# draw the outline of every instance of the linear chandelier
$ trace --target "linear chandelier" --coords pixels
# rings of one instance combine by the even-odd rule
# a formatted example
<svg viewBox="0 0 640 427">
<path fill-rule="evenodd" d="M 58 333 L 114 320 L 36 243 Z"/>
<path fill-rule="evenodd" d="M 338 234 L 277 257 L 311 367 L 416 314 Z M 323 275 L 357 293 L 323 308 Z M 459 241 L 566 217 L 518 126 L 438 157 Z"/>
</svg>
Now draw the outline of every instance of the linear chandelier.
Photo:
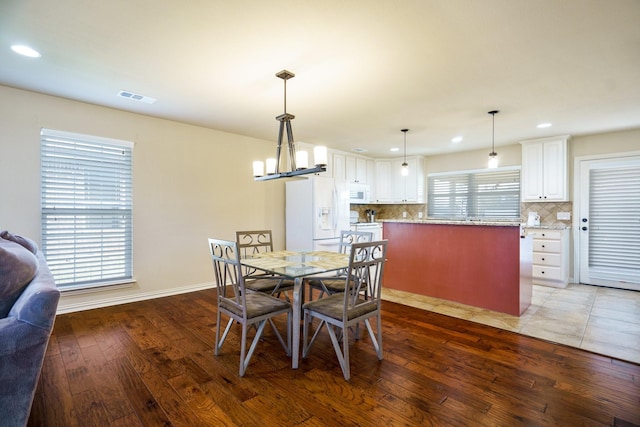
<svg viewBox="0 0 640 427">
<path fill-rule="evenodd" d="M 253 170 L 254 180 L 260 181 L 292 177 L 302 175 L 322 172 L 326 172 L 327 156 L 327 149 L 323 146 L 318 146 L 314 147 L 314 159 L 315 167 L 308 168 L 308 153 L 303 150 L 296 152 L 294 140 L 290 121 L 296 117 L 286 111 L 286 83 L 288 79 L 293 78 L 295 74 L 287 70 L 283 70 L 275 75 L 284 81 L 284 113 L 275 118 L 280 122 L 278 140 L 276 151 L 276 157 L 266 159 L 266 175 L 263 161 L 253 161 Z M 289 160 L 291 167 L 291 171 L 280 171 L 281 149 L 285 130 L 286 128 L 289 156 Z"/>
</svg>

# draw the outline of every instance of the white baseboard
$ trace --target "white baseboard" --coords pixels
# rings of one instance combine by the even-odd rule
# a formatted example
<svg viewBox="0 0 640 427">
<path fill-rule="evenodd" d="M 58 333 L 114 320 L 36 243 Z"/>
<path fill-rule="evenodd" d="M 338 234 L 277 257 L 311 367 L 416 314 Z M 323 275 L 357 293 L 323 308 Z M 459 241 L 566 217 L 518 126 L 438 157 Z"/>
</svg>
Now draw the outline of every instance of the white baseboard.
<svg viewBox="0 0 640 427">
<path fill-rule="evenodd" d="M 128 296 L 119 296 L 100 299 L 96 299 L 79 303 L 69 303 L 65 304 L 62 300 L 58 306 L 56 314 L 63 314 L 99 308 L 152 299 L 213 288 L 215 287 L 214 282 L 186 286 L 144 293 L 139 293 Z"/>
</svg>

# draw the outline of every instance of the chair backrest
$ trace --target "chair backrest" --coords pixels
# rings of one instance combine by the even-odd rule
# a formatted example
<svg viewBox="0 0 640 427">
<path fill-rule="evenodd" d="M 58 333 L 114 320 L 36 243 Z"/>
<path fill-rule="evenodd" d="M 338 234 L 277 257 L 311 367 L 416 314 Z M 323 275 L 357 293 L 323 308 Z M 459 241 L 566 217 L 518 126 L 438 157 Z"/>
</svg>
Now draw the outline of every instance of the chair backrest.
<svg viewBox="0 0 640 427">
<path fill-rule="evenodd" d="M 372 241 L 373 237 L 373 233 L 365 231 L 358 231 L 342 230 L 341 233 L 339 245 L 339 252 L 346 254 L 350 251 L 351 245 L 355 243 L 368 242 Z"/>
<path fill-rule="evenodd" d="M 273 251 L 272 230 L 251 230 L 249 231 L 236 231 L 236 242 L 240 257 L 243 258 L 260 253 L 269 252 Z M 256 270 L 248 267 L 243 267 L 242 269 L 244 276 L 256 275 Z"/>
<path fill-rule="evenodd" d="M 269 252 L 273 251 L 272 233 L 271 230 L 256 230 L 252 231 L 236 231 L 236 241 L 241 257 L 252 255 L 258 253 Z"/>
<path fill-rule="evenodd" d="M 208 240 L 210 253 L 212 259 L 216 282 L 218 298 L 218 305 L 221 300 L 225 300 L 227 304 L 232 304 L 242 311 L 245 318 L 246 316 L 246 310 L 244 284 L 244 280 L 241 273 L 239 258 L 239 254 L 236 242 L 209 238 Z"/>
<path fill-rule="evenodd" d="M 380 306 L 382 284 L 383 270 L 386 259 L 387 240 L 380 241 L 353 243 L 351 246 L 350 259 L 346 277 L 347 283 L 345 295 L 345 317 L 348 310 L 353 309 L 357 304 L 361 309 L 360 304 L 375 305 L 379 310 Z"/>
</svg>

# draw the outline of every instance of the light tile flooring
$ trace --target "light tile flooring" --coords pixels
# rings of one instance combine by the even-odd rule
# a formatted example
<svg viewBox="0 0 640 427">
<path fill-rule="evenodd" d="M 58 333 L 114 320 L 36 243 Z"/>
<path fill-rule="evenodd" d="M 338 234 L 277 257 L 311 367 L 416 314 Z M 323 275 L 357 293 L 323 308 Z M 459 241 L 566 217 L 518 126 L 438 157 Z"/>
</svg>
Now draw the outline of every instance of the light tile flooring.
<svg viewBox="0 0 640 427">
<path fill-rule="evenodd" d="M 532 305 L 519 317 L 439 299 L 390 289 L 383 289 L 383 299 L 523 334 L 618 358 L 640 364 L 640 292 L 577 284 L 570 284 L 564 289 L 533 285 Z"/>
</svg>

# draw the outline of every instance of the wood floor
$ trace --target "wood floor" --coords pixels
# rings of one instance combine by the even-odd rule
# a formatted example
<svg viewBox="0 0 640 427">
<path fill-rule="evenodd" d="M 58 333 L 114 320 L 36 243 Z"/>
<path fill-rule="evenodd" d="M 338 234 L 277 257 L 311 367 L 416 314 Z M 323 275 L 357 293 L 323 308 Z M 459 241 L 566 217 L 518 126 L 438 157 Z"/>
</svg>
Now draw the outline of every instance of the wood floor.
<svg viewBox="0 0 640 427">
<path fill-rule="evenodd" d="M 215 325 L 215 290 L 206 291 L 58 316 L 35 397 L 29 426 L 346 426 L 451 425 L 455 426 L 580 425 L 640 425 L 640 366 L 506 331 L 390 302 L 383 301 L 384 360 L 379 362 L 367 336 L 351 345 L 351 382 L 345 381 L 325 330 L 299 369 L 294 370 L 272 331 L 268 327 L 244 378 L 238 377 L 239 329 L 233 330 L 220 356 L 213 356 Z"/>
</svg>

